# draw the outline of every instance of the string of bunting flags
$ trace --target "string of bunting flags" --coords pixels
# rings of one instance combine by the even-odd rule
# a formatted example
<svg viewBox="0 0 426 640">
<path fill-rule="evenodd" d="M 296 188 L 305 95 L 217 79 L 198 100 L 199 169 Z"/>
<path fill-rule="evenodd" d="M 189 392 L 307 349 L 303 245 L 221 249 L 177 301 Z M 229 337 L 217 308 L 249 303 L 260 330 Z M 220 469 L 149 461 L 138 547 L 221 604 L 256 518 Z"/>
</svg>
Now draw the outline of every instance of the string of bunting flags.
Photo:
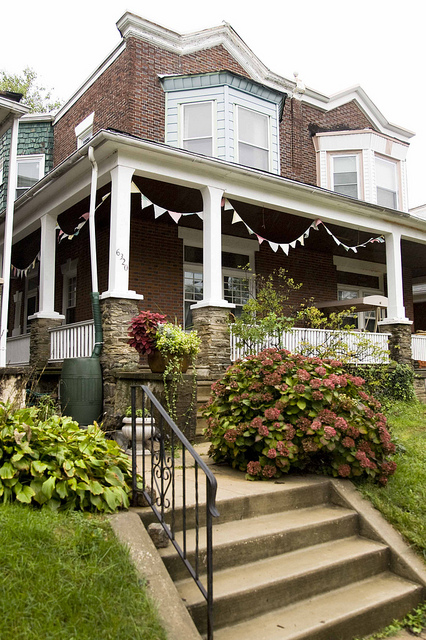
<svg viewBox="0 0 426 640">
<path fill-rule="evenodd" d="M 318 231 L 321 224 L 325 230 L 332 238 L 337 245 L 348 251 L 352 250 L 355 254 L 359 248 L 365 247 L 370 243 L 381 243 L 385 242 L 383 236 L 374 237 L 369 239 L 365 242 L 353 246 L 349 246 L 339 240 L 325 224 L 319 219 L 312 222 L 303 234 L 294 240 L 288 243 L 276 243 L 261 236 L 251 229 L 238 214 L 227 200 L 223 198 L 222 205 L 225 211 L 233 211 L 232 224 L 240 223 L 244 224 L 249 234 L 257 237 L 259 245 L 266 241 L 275 253 L 280 249 L 288 256 L 289 250 L 296 247 L 297 243 L 304 247 L 304 241 L 309 237 L 311 230 Z M 154 215 L 156 219 L 167 212 L 177 224 L 182 216 L 191 215 L 196 215 L 203 219 L 203 212 L 185 213 L 179 213 L 168 210 L 158 206 L 151 202 L 146 196 L 141 193 L 141 203 L 142 209 L 151 205 L 154 207 Z"/>
<path fill-rule="evenodd" d="M 36 262 L 40 260 L 40 250 L 32 262 L 26 268 L 22 269 L 20 269 L 11 264 L 11 271 L 13 275 L 13 276 L 21 278 L 25 276 L 26 277 L 29 271 L 34 269 L 35 267 Z"/>
<path fill-rule="evenodd" d="M 59 231 L 58 238 L 58 243 L 60 243 L 65 239 L 71 240 L 78 235 L 82 227 L 85 225 L 89 218 L 89 212 L 85 212 L 87 213 L 82 214 L 79 219 L 82 220 L 75 228 L 73 234 L 68 234 L 62 230 L 58 223 L 56 227 Z M 108 193 L 103 196 L 100 203 L 95 207 L 95 212 L 111 194 L 112 193 Z"/>
</svg>

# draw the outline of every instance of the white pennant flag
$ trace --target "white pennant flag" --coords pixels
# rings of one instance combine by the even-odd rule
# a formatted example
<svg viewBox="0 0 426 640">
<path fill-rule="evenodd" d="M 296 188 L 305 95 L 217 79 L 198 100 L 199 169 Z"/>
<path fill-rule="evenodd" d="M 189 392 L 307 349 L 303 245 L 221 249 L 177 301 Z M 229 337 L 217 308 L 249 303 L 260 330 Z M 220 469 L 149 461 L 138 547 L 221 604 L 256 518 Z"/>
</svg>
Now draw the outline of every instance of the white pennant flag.
<svg viewBox="0 0 426 640">
<path fill-rule="evenodd" d="M 296 245 L 297 241 L 296 239 L 295 241 L 294 241 L 290 243 L 289 244 L 290 247 L 294 249 Z"/>
<path fill-rule="evenodd" d="M 300 242 L 301 246 L 304 246 L 304 235 L 303 235 L 299 237 L 298 240 Z"/>
<path fill-rule="evenodd" d="M 233 224 L 240 222 L 244 222 L 243 221 L 237 212 L 234 211 L 233 217 L 232 220 L 232 224 Z"/>
<path fill-rule="evenodd" d="M 167 212 L 167 210 L 162 208 L 157 205 L 154 204 L 154 211 L 155 219 L 156 219 L 162 215 Z"/>
<path fill-rule="evenodd" d="M 131 193 L 141 193 L 140 190 L 132 180 L 131 185 Z"/>
<path fill-rule="evenodd" d="M 284 253 L 288 256 L 289 250 L 289 244 L 281 244 L 280 246 Z"/>
<path fill-rule="evenodd" d="M 276 243 L 269 241 L 269 244 L 271 248 L 274 252 L 278 252 L 277 251 L 279 247 L 280 246 Z"/>
<path fill-rule="evenodd" d="M 226 211 L 233 210 L 233 206 L 231 205 L 227 199 L 224 199 L 224 211 Z"/>
</svg>

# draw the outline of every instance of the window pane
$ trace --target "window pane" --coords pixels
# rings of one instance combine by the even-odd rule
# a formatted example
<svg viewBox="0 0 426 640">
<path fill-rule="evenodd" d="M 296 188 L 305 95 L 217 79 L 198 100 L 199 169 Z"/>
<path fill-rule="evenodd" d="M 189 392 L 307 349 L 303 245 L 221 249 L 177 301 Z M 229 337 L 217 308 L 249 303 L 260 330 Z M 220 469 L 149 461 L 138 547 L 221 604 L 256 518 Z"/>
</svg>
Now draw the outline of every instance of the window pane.
<svg viewBox="0 0 426 640">
<path fill-rule="evenodd" d="M 388 208 L 393 208 L 393 209 L 397 208 L 397 196 L 396 192 L 387 190 L 383 188 L 377 187 L 377 204 L 384 206 Z"/>
<path fill-rule="evenodd" d="M 230 276 L 224 276 L 224 298 L 229 302 L 241 306 L 247 302 L 249 298 L 249 290 L 248 283 L 247 279 Z"/>
<path fill-rule="evenodd" d="M 350 300 L 359 297 L 358 292 L 359 291 L 351 290 L 339 290 L 338 293 L 338 300 Z"/>
<path fill-rule="evenodd" d="M 213 151 L 212 150 L 212 138 L 199 138 L 201 139 L 185 140 L 183 142 L 183 148 L 193 152 L 202 154 L 207 155 L 212 155 Z"/>
<path fill-rule="evenodd" d="M 356 174 L 357 167 L 356 162 L 356 156 L 334 156 L 334 169 L 335 173 L 345 173 L 352 172 Z"/>
<path fill-rule="evenodd" d="M 356 198 L 358 195 L 357 185 L 356 183 L 354 184 L 335 184 L 334 189 L 335 192 L 340 194 L 345 195 L 351 196 Z"/>
<path fill-rule="evenodd" d="M 263 170 L 269 170 L 269 155 L 267 150 L 257 148 L 243 143 L 239 143 L 239 163 L 247 166 Z"/>
<path fill-rule="evenodd" d="M 29 188 L 39 180 L 39 161 L 29 162 L 18 162 L 18 173 L 17 184 L 18 188 Z"/>
<path fill-rule="evenodd" d="M 191 272 L 189 271 L 184 271 L 184 296 L 185 300 L 191 301 L 191 303 L 202 299 L 203 295 L 203 278 L 202 273 Z"/>
<path fill-rule="evenodd" d="M 268 117 L 257 112 L 242 108 L 239 108 L 238 115 L 239 136 L 239 140 L 253 145 L 268 148 Z"/>
<path fill-rule="evenodd" d="M 207 102 L 205 103 L 184 104 L 184 139 L 212 137 L 212 103 Z"/>
<path fill-rule="evenodd" d="M 337 156 L 333 157 L 333 188 L 335 192 L 353 197 L 358 197 L 358 184 L 357 163 L 356 156 L 352 155 L 353 156 Z"/>
<path fill-rule="evenodd" d="M 378 187 L 381 187 L 392 191 L 396 191 L 396 182 L 395 163 L 389 162 L 380 158 L 376 158 L 376 183 Z"/>
</svg>

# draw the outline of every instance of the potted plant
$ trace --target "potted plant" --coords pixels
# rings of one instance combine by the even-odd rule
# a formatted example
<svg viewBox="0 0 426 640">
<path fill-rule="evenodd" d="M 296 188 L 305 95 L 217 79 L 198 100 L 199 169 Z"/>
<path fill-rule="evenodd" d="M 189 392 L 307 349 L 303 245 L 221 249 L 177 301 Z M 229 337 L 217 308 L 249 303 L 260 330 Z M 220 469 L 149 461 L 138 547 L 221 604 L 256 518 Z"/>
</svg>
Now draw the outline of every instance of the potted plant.
<svg viewBox="0 0 426 640">
<path fill-rule="evenodd" d="M 166 316 L 162 314 L 149 311 L 150 310 L 141 312 L 131 320 L 129 330 L 129 344 L 136 349 L 140 356 L 152 354 L 156 348 L 156 336 L 158 328 L 160 325 L 166 322 Z"/>
<path fill-rule="evenodd" d="M 141 408 L 136 410 L 136 448 L 139 453 L 142 451 L 144 441 L 152 438 L 155 432 L 154 419 L 146 407 L 143 412 Z M 122 433 L 130 440 L 132 440 L 132 417 L 131 419 L 132 411 L 130 405 L 126 410 L 126 411 L 122 421 Z"/>
</svg>

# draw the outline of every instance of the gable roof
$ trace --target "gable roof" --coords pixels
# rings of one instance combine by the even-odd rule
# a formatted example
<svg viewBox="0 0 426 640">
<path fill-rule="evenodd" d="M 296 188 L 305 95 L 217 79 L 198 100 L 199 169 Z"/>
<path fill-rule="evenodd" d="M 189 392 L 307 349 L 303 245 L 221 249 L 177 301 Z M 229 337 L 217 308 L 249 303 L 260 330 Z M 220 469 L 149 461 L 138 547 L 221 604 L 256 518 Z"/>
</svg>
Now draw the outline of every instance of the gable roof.
<svg viewBox="0 0 426 640">
<path fill-rule="evenodd" d="M 125 48 L 125 43 L 128 38 L 136 38 L 168 51 L 181 55 L 186 55 L 222 45 L 247 73 L 255 81 L 277 91 L 297 96 L 304 102 L 312 105 L 326 112 L 354 100 L 379 132 L 407 142 L 415 133 L 389 122 L 359 85 L 328 96 L 308 87 L 299 88 L 297 80 L 290 80 L 270 70 L 254 53 L 237 33 L 229 23 L 224 22 L 218 26 L 186 34 L 180 34 L 127 11 L 116 23 L 123 40 L 118 46 L 80 87 L 58 113 L 54 122 L 59 120 L 98 77 L 109 67 Z"/>
</svg>

